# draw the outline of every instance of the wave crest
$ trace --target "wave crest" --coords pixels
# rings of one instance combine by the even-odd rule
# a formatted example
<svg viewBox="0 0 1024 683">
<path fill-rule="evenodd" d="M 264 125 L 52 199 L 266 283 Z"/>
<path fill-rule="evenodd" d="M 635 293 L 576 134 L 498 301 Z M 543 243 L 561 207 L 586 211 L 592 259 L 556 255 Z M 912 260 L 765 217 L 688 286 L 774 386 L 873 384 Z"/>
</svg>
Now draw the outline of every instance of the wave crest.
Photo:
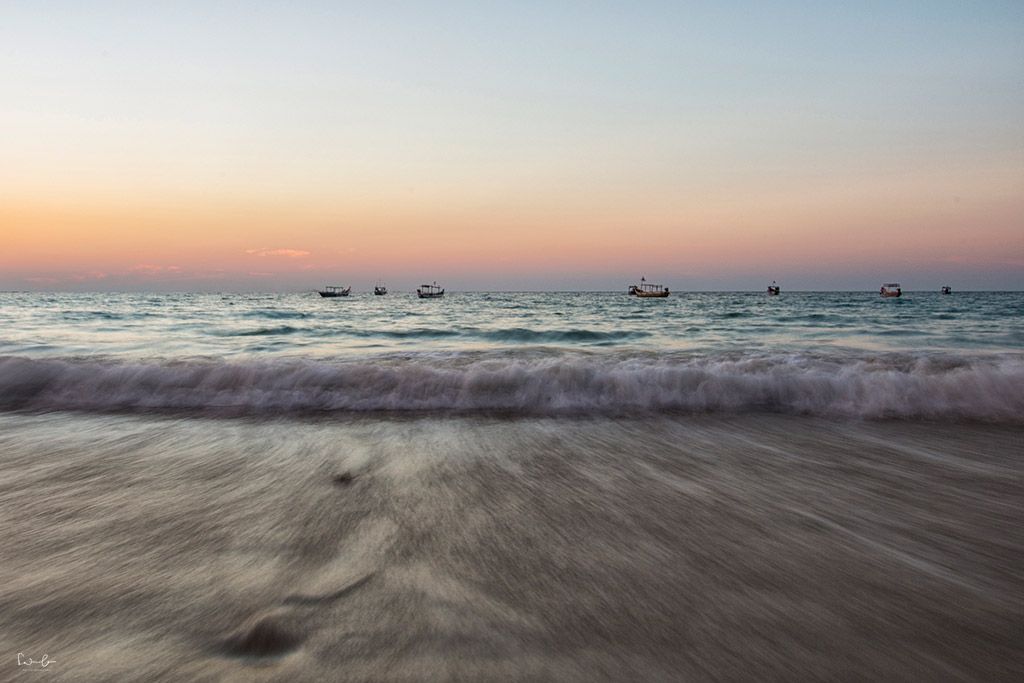
<svg viewBox="0 0 1024 683">
<path fill-rule="evenodd" d="M 189 361 L 157 363 L 0 357 L 0 410 L 153 411 L 194 411 L 221 414 L 300 414 L 327 411 L 354 412 L 395 411 L 498 411 L 526 415 L 559 414 L 624 414 L 642 412 L 769 412 L 862 418 L 942 419 L 1024 423 L 1024 357 L 975 357 L 971 358 L 894 355 L 854 358 L 801 355 L 745 355 L 689 357 L 571 355 L 540 357 L 427 357 L 339 363 L 295 360 L 266 362 Z"/>
</svg>

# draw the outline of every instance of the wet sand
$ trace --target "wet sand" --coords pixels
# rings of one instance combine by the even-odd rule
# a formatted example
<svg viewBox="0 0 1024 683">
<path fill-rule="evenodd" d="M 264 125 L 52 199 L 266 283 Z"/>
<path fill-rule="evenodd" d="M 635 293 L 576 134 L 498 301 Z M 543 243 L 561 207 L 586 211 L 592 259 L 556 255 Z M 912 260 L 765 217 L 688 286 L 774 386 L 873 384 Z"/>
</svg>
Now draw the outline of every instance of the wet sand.
<svg viewBox="0 0 1024 683">
<path fill-rule="evenodd" d="M 1024 443 L 1016 426 L 842 421 L 787 416 L 665 417 L 646 420 L 458 417 L 255 420 L 57 414 L 0 414 L 0 651 L 8 654 L 0 679 L 69 681 L 162 680 L 310 681 L 315 680 L 1012 680 L 1024 675 Z M 55 659 L 43 674 L 17 670 L 14 653 Z"/>
</svg>

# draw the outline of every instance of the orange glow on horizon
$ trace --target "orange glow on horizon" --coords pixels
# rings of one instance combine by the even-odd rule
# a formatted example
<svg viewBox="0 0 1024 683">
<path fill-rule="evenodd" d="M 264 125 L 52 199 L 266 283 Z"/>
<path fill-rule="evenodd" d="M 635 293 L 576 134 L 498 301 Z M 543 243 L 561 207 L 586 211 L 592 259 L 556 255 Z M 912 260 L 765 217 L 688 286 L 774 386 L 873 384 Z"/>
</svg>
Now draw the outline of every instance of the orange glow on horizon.
<svg viewBox="0 0 1024 683">
<path fill-rule="evenodd" d="M 334 272 L 406 272 L 543 274 L 654 271 L 695 274 L 772 267 L 842 267 L 880 263 L 956 261 L 1002 264 L 1024 261 L 1023 200 L 1011 187 L 1018 174 L 1008 171 L 996 177 L 984 177 L 973 187 L 958 186 L 956 197 L 936 191 L 947 179 L 936 173 L 901 179 L 900 184 L 866 179 L 858 186 L 751 188 L 702 193 L 666 192 L 534 194 L 528 197 L 459 195 L 455 190 L 434 198 L 382 194 L 367 200 L 311 195 L 299 198 L 182 196 L 178 199 L 133 197 L 114 202 L 110 196 L 77 197 L 71 192 L 53 193 L 61 200 L 5 201 L 0 211 L 4 249 L 0 253 L 0 268 L 26 277 L 73 278 L 92 272 L 132 274 L 136 278 L 177 276 L 187 283 L 188 274 L 263 275 Z"/>
</svg>

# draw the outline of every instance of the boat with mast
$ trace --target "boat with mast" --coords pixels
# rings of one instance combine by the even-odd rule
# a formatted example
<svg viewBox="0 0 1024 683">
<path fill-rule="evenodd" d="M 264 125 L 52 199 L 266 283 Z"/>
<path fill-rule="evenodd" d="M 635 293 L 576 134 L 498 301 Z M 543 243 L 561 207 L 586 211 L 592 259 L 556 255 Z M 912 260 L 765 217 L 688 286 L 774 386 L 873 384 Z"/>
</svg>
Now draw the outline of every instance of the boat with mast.
<svg viewBox="0 0 1024 683">
<path fill-rule="evenodd" d="M 387 294 L 387 288 L 382 282 L 378 281 L 374 288 L 374 295 L 378 296 Z"/>
<path fill-rule="evenodd" d="M 767 294 L 770 296 L 776 296 L 780 294 L 780 287 L 775 283 L 777 282 L 773 280 L 771 284 L 767 288 Z"/>
<path fill-rule="evenodd" d="M 642 298 L 661 298 L 668 297 L 670 293 L 668 288 L 658 284 L 647 283 L 645 277 L 642 277 L 639 285 L 630 285 L 628 292 L 629 295 L 636 296 Z"/>
</svg>

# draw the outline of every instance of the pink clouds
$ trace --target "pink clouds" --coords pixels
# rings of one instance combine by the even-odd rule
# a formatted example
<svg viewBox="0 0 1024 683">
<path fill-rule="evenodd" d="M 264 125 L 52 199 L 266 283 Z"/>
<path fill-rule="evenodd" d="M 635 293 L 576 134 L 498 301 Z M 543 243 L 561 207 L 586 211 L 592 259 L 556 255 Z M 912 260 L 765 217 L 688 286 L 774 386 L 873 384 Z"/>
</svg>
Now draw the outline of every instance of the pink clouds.
<svg viewBox="0 0 1024 683">
<path fill-rule="evenodd" d="M 303 258 L 308 256 L 312 253 L 305 250 L 286 248 L 262 248 L 258 249 L 247 249 L 245 253 L 256 256 L 265 257 Z"/>
<path fill-rule="evenodd" d="M 181 267 L 174 265 L 166 266 L 151 264 L 138 264 L 129 268 L 129 272 L 141 274 L 158 274 L 179 273 L 182 271 Z"/>
</svg>

